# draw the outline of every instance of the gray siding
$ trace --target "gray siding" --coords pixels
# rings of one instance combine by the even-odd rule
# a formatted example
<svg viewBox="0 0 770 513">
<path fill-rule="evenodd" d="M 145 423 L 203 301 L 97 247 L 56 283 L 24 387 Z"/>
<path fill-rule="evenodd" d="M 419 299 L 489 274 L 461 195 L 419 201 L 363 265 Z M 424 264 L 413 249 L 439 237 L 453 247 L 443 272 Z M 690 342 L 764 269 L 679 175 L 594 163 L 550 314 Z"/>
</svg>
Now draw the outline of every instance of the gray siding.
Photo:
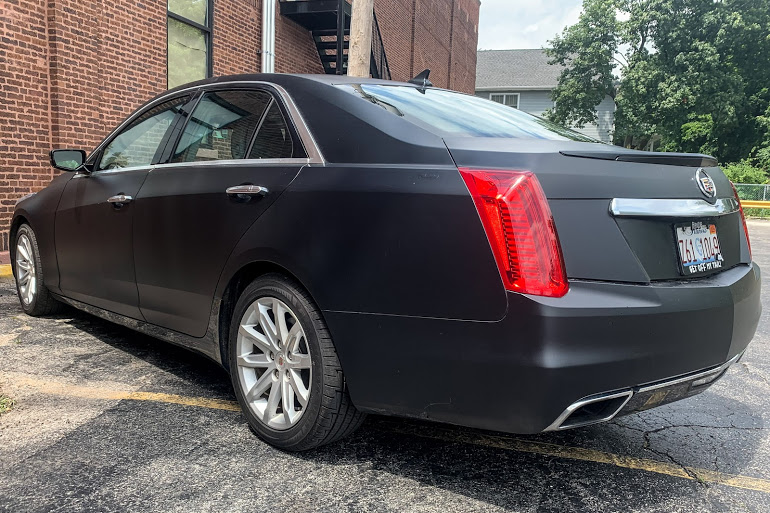
<svg viewBox="0 0 770 513">
<path fill-rule="evenodd" d="M 518 90 L 516 91 L 496 91 L 492 92 L 484 91 L 477 91 L 476 95 L 483 98 L 489 98 L 490 94 L 506 94 L 519 93 L 519 109 L 525 112 L 538 116 L 542 116 L 547 109 L 553 106 L 549 90 Z M 614 129 L 614 110 L 615 108 L 613 100 L 608 95 L 597 107 L 598 125 L 594 124 L 587 125 L 581 129 L 577 129 L 577 131 L 594 138 L 608 143 L 612 143 L 612 132 Z"/>
<path fill-rule="evenodd" d="M 520 91 L 519 104 L 519 109 L 525 112 L 539 116 L 542 116 L 547 109 L 553 107 L 553 102 L 550 97 L 550 91 L 544 90 L 532 90 L 530 91 Z"/>
</svg>

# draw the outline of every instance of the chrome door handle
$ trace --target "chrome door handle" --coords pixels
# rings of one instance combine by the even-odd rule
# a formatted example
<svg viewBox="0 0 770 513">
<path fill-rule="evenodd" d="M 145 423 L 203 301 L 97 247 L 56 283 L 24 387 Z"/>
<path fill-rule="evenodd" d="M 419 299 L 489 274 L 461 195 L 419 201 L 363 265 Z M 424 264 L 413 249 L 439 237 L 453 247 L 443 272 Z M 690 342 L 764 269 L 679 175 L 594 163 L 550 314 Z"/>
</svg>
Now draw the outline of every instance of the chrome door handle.
<svg viewBox="0 0 770 513">
<path fill-rule="evenodd" d="M 254 195 L 265 196 L 269 192 L 267 188 L 262 186 L 252 185 L 240 185 L 227 188 L 225 192 L 229 195 L 234 195 L 239 196 L 243 195 L 250 196 L 256 196 Z"/>
<path fill-rule="evenodd" d="M 123 194 L 119 194 L 108 198 L 107 201 L 115 206 L 121 206 L 124 204 L 131 202 L 133 198 L 131 196 Z"/>
</svg>

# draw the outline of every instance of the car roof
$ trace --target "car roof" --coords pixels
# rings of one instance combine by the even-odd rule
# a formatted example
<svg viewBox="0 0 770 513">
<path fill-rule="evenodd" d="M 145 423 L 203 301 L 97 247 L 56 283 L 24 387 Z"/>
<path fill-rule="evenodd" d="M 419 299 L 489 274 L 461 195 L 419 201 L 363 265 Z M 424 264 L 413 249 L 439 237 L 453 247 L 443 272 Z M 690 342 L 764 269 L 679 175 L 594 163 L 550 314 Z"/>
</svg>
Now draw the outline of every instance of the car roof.
<svg viewBox="0 0 770 513">
<path fill-rule="evenodd" d="M 220 83 L 233 82 L 261 82 L 274 83 L 289 88 L 294 83 L 305 81 L 312 81 L 330 86 L 346 84 L 370 84 L 393 85 L 412 87 L 419 87 L 418 85 L 406 82 L 360 77 L 352 77 L 345 75 L 317 74 L 293 74 L 271 73 L 257 73 L 253 74 L 244 74 L 219 76 L 184 84 L 158 95 L 163 96 L 174 91 Z"/>
</svg>

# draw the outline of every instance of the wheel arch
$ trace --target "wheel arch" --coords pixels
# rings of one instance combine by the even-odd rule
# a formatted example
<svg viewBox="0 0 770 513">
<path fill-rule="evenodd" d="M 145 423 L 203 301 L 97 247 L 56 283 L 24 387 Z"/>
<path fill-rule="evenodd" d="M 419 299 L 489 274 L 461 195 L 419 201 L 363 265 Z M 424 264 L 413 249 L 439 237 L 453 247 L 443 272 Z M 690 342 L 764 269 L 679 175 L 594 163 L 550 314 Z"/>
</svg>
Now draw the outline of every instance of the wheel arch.
<svg viewBox="0 0 770 513">
<path fill-rule="evenodd" d="M 230 325 L 235 304 L 243 291 L 248 285 L 261 276 L 272 273 L 280 274 L 292 280 L 308 294 L 316 305 L 320 309 L 311 291 L 296 274 L 286 267 L 273 261 L 265 260 L 258 260 L 243 264 L 227 281 L 222 292 L 217 322 L 220 356 L 223 367 L 229 372 L 229 342 Z"/>
<path fill-rule="evenodd" d="M 8 243 L 9 247 L 9 256 L 12 263 L 15 259 L 15 253 L 16 247 L 15 240 L 18 230 L 22 224 L 28 224 L 34 232 L 34 229 L 25 213 L 18 213 L 13 218 L 10 226 Z M 12 270 L 15 277 L 15 266 L 12 265 Z"/>
</svg>

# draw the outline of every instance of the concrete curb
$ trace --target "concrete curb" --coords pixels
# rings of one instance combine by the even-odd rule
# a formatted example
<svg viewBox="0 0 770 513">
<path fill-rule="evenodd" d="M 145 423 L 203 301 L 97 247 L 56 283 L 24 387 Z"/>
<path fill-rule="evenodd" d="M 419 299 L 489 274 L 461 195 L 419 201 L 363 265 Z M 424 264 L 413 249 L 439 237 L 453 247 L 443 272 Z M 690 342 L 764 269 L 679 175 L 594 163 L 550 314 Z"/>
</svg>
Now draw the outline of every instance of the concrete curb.
<svg viewBox="0 0 770 513">
<path fill-rule="evenodd" d="M 11 265 L 9 264 L 0 264 L 0 278 L 8 277 L 12 277 L 12 272 Z"/>
</svg>

